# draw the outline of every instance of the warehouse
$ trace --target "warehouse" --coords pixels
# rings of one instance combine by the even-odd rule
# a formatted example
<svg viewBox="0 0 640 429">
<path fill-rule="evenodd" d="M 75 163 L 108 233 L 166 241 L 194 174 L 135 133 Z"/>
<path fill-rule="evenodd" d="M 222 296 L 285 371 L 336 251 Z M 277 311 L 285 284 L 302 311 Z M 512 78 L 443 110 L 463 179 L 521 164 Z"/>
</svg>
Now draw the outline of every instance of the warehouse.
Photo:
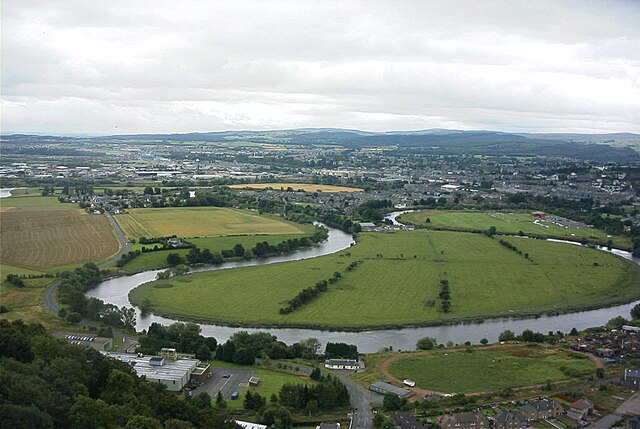
<svg viewBox="0 0 640 429">
<path fill-rule="evenodd" d="M 196 369 L 200 362 L 194 359 L 178 359 L 174 361 L 160 357 L 152 356 L 141 356 L 118 353 L 104 353 L 110 357 L 122 361 L 131 365 L 139 377 L 143 377 L 148 381 L 161 383 L 165 385 L 169 391 L 176 392 L 180 391 L 190 380 L 192 372 Z"/>
<path fill-rule="evenodd" d="M 408 390 L 400 388 L 385 382 L 378 381 L 371 384 L 369 389 L 375 392 L 383 394 L 391 393 L 395 394 L 401 398 L 405 397 L 411 394 L 412 392 Z"/>
</svg>

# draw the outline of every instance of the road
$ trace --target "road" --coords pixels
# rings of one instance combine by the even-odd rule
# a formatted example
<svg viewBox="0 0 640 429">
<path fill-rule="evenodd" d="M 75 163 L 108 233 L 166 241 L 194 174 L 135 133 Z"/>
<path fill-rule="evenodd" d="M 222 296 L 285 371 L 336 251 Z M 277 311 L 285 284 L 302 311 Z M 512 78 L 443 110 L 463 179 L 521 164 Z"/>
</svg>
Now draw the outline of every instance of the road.
<svg viewBox="0 0 640 429">
<path fill-rule="evenodd" d="M 122 255 L 130 251 L 130 246 L 117 223 L 109 213 L 105 212 L 104 214 L 111 225 L 120 244 L 120 249 L 118 253 L 109 259 L 99 264 L 98 267 L 104 267 L 120 259 Z M 59 309 L 55 301 L 56 291 L 60 284 L 60 280 L 55 280 L 45 291 L 43 297 L 43 307 L 48 311 L 57 316 Z"/>
<path fill-rule="evenodd" d="M 619 406 L 614 412 L 603 417 L 597 421 L 592 425 L 587 428 L 589 429 L 609 429 L 624 416 L 628 416 L 632 415 L 636 416 L 640 416 L 640 392 L 633 395 L 633 396 Z"/>
</svg>

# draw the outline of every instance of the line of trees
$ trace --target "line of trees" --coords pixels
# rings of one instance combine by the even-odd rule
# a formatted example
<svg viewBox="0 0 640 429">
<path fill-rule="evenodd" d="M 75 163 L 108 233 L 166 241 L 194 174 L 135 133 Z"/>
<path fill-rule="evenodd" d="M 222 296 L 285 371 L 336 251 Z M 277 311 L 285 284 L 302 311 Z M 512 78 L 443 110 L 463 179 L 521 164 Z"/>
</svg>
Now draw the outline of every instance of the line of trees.
<svg viewBox="0 0 640 429">
<path fill-rule="evenodd" d="M 327 291 L 330 284 L 335 284 L 342 278 L 342 274 L 336 271 L 328 280 L 323 280 L 319 281 L 312 287 L 305 288 L 297 294 L 294 298 L 287 302 L 287 305 L 279 310 L 279 314 L 288 314 L 314 299 L 322 293 Z"/>
<path fill-rule="evenodd" d="M 522 256 L 526 259 L 530 259 L 528 253 L 524 253 L 520 250 L 514 245 L 505 240 L 501 239 L 500 238 L 499 243 L 506 248 L 516 253 L 521 256 Z"/>
<path fill-rule="evenodd" d="M 136 317 L 134 309 L 126 306 L 119 308 L 112 304 L 108 304 L 99 299 L 86 297 L 85 292 L 99 283 L 109 272 L 101 272 L 94 263 L 88 263 L 72 271 L 66 271 L 59 274 L 60 284 L 57 290 L 58 302 L 66 306 L 59 309 L 59 316 L 71 323 L 78 323 L 84 318 L 101 322 L 108 325 L 133 330 L 135 327 Z"/>
<path fill-rule="evenodd" d="M 439 296 L 441 307 L 442 312 L 447 313 L 450 311 L 451 303 L 450 297 L 449 284 L 448 280 L 444 279 L 440 281 L 440 291 Z"/>
</svg>

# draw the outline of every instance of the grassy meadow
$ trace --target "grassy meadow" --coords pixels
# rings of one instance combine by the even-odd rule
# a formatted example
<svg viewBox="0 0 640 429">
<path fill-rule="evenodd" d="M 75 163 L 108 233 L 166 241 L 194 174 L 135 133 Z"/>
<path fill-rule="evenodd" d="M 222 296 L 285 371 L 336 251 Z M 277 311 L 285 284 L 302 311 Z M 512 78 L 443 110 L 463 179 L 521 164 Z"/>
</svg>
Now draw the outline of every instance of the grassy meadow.
<svg viewBox="0 0 640 429">
<path fill-rule="evenodd" d="M 114 216 L 114 217 L 126 236 L 131 240 L 136 240 L 140 237 L 162 237 L 174 235 L 182 237 L 217 236 L 223 235 L 288 234 L 300 234 L 305 231 L 297 224 L 280 219 L 274 216 L 263 216 L 251 211 L 226 208 L 204 207 L 183 208 L 159 208 L 129 209 L 127 213 Z"/>
<path fill-rule="evenodd" d="M 639 296 L 640 267 L 622 259 L 594 249 L 530 239 L 511 237 L 506 239 L 531 258 L 527 259 L 482 234 L 421 230 L 391 234 L 362 233 L 358 244 L 345 251 L 313 259 L 255 267 L 199 273 L 146 284 L 130 292 L 132 300 L 138 303 L 142 297 L 151 299 L 156 313 L 194 320 L 252 325 L 279 325 L 354 328 L 433 324 L 445 321 L 505 315 L 514 316 L 592 307 L 631 300 Z M 302 290 L 330 277 L 336 271 L 342 272 L 342 279 L 309 303 L 286 315 L 279 314 L 279 310 Z M 450 282 L 451 312 L 443 313 L 439 305 L 440 282 L 443 278 Z M 355 270 L 346 273 L 346 267 L 354 261 L 363 261 Z"/>
<path fill-rule="evenodd" d="M 275 190 L 285 190 L 289 187 L 296 191 L 301 189 L 306 192 L 362 192 L 362 189 L 358 188 L 341 186 L 317 184 L 295 183 L 258 183 L 256 184 L 244 184 L 230 185 L 229 188 L 240 189 L 264 189 L 271 188 Z"/>
<path fill-rule="evenodd" d="M 492 225 L 496 227 L 498 233 L 505 234 L 517 234 L 521 231 L 528 235 L 533 235 L 573 239 L 586 239 L 604 244 L 609 238 L 606 232 L 593 228 L 564 228 L 545 221 L 534 222 L 534 218 L 528 213 L 483 212 L 465 211 L 422 210 L 401 215 L 397 220 L 407 223 L 435 228 L 448 228 L 458 230 L 488 230 Z M 624 237 L 610 237 L 616 246 L 629 247 L 629 240 Z M 426 222 L 427 217 L 431 222 Z"/>
<path fill-rule="evenodd" d="M 482 350 L 474 348 L 471 353 L 464 351 L 441 351 L 423 355 L 409 356 L 389 363 L 389 372 L 400 380 L 408 378 L 416 382 L 416 386 L 422 389 L 446 393 L 464 393 L 484 391 L 491 391 L 542 384 L 569 379 L 573 376 L 581 377 L 591 374 L 595 369 L 594 363 L 582 354 L 575 354 L 560 350 L 545 349 L 534 347 L 522 347 L 514 349 Z"/>
<path fill-rule="evenodd" d="M 120 247 L 111 225 L 104 216 L 88 214 L 74 204 L 62 204 L 54 197 L 25 197 L 5 198 L 1 200 L 2 210 L 0 210 L 0 246 L 1 250 L 0 263 L 4 266 L 26 269 L 40 270 L 105 259 L 117 253 Z"/>
<path fill-rule="evenodd" d="M 266 241 L 273 245 L 285 240 L 299 238 L 309 235 L 307 234 L 276 234 L 272 235 L 249 235 L 189 238 L 188 241 L 194 244 L 201 249 L 208 249 L 213 253 L 231 249 L 237 244 L 241 244 L 246 250 L 254 247 L 257 243 Z M 159 269 L 168 267 L 166 260 L 168 253 L 177 253 L 185 257 L 191 249 L 176 249 L 170 250 L 144 253 L 125 265 L 120 269 L 126 272 L 137 272 L 150 269 Z M 140 249 L 144 246 L 153 248 L 153 244 L 149 245 L 132 244 L 132 250 Z M 301 229 L 309 229 L 309 234 L 312 231 L 310 226 L 305 225 L 301 225 Z"/>
</svg>

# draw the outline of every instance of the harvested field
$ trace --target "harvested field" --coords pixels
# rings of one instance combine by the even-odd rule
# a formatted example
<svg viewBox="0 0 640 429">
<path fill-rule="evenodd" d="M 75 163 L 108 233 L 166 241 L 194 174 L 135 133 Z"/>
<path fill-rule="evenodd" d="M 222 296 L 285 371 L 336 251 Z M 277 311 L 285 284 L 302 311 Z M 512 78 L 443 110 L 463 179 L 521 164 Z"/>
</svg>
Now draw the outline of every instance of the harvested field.
<svg viewBox="0 0 640 429">
<path fill-rule="evenodd" d="M 295 183 L 259 183 L 255 184 L 243 184 L 231 185 L 230 188 L 241 189 L 264 189 L 271 188 L 275 190 L 286 190 L 290 188 L 296 191 L 301 189 L 306 192 L 314 192 L 318 191 L 323 192 L 362 192 L 362 189 L 358 188 L 340 186 L 317 184 Z"/>
<path fill-rule="evenodd" d="M 26 211 L 14 210 L 3 211 L 0 215 L 1 263 L 24 268 L 37 269 L 102 260 L 118 252 L 119 244 L 110 225 L 104 216 L 90 215 L 79 209 L 70 210 L 30 210 Z"/>
<path fill-rule="evenodd" d="M 129 209 L 128 213 L 115 216 L 116 220 L 127 237 L 132 240 L 142 237 L 162 237 L 174 235 L 183 237 L 237 235 L 276 234 L 300 234 L 305 232 L 299 225 L 271 216 L 263 216 L 251 211 L 226 208 L 204 207 L 186 207 L 182 208 L 163 208 Z"/>
</svg>

